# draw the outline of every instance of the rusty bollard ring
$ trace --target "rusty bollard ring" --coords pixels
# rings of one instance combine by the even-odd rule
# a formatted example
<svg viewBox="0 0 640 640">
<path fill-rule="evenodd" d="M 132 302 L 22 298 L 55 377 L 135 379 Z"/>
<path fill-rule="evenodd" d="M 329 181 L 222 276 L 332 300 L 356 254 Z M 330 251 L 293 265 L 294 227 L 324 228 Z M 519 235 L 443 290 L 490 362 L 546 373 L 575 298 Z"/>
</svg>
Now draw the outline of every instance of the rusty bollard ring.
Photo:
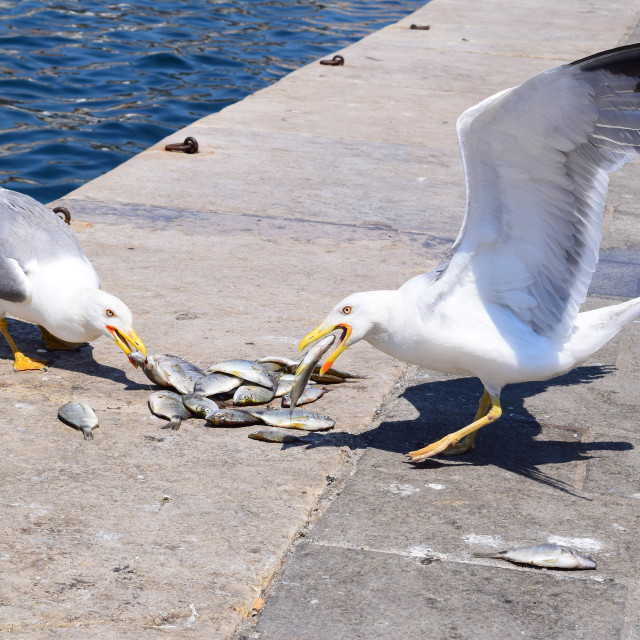
<svg viewBox="0 0 640 640">
<path fill-rule="evenodd" d="M 69 211 L 66 207 L 58 206 L 51 210 L 62 219 L 66 224 L 70 225 L 71 220 L 71 216 Z"/>
<path fill-rule="evenodd" d="M 415 30 L 430 30 L 430 25 L 425 25 L 411 24 L 410 27 L 410 29 Z"/>
<path fill-rule="evenodd" d="M 197 142 L 195 138 L 190 136 L 185 139 L 183 143 L 174 143 L 165 145 L 165 151 L 178 151 L 183 152 L 189 154 L 193 154 L 197 152 L 199 147 Z"/>
<path fill-rule="evenodd" d="M 320 60 L 320 64 L 334 66 L 340 66 L 344 65 L 344 57 L 340 55 L 336 55 L 330 60 Z"/>
</svg>

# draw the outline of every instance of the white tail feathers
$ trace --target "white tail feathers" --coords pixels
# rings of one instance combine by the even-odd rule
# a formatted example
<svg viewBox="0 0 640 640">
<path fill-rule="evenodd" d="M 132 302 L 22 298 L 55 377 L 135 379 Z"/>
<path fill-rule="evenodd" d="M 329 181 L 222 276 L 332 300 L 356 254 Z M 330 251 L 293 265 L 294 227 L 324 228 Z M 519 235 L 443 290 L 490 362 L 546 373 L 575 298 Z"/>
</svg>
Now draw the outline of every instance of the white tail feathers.
<svg viewBox="0 0 640 640">
<path fill-rule="evenodd" d="M 589 311 L 579 313 L 573 330 L 565 346 L 565 350 L 573 355 L 577 364 L 585 360 L 599 349 L 618 333 L 623 326 L 640 315 L 640 298 L 635 298 L 626 302 Z"/>
</svg>

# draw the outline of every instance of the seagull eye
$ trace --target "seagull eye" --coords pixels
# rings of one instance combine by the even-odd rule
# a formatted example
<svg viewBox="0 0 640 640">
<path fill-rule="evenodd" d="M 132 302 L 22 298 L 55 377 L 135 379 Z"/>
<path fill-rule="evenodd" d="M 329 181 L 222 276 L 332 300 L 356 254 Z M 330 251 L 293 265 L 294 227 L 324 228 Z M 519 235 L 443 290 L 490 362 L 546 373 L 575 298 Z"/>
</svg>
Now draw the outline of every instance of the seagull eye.
<svg viewBox="0 0 640 640">
<path fill-rule="evenodd" d="M 352 311 L 352 307 L 348 305 L 344 307 L 343 306 L 342 313 L 345 315 L 347 315 L 351 313 Z"/>
<path fill-rule="evenodd" d="M 116 315 L 114 311 L 111 309 L 106 309 L 105 311 L 105 315 L 108 317 L 113 317 Z"/>
</svg>

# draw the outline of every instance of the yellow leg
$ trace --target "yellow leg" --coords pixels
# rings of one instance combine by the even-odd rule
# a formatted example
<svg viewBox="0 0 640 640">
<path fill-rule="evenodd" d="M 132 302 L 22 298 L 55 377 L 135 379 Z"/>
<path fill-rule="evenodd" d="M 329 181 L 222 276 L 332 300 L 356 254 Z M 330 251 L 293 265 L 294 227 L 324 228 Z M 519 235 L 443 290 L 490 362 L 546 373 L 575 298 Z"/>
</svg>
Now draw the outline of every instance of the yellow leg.
<svg viewBox="0 0 640 640">
<path fill-rule="evenodd" d="M 467 436 L 461 439 L 458 443 L 450 445 L 449 447 L 442 452 L 442 455 L 449 456 L 461 455 L 473 449 L 477 431 L 474 431 Z M 474 418 L 474 423 L 487 414 L 491 406 L 491 397 L 486 388 L 480 400 L 477 412 Z"/>
<path fill-rule="evenodd" d="M 408 453 L 408 455 L 414 463 L 444 452 L 449 447 L 457 445 L 462 439 L 471 434 L 475 437 L 475 433 L 482 427 L 492 423 L 499 419 L 502 413 L 499 396 L 491 396 L 485 391 L 490 401 L 491 406 L 487 414 L 480 418 L 477 417 L 481 414 L 481 409 L 484 410 L 487 404 L 484 395 L 480 402 L 476 420 L 464 428 L 450 434 L 438 441 L 421 449 Z"/>
<path fill-rule="evenodd" d="M 7 341 L 14 354 L 14 371 L 35 370 L 46 370 L 45 366 L 46 362 L 32 359 L 29 358 L 19 351 L 8 330 L 8 324 L 5 318 L 0 318 L 0 331 Z"/>
<path fill-rule="evenodd" d="M 72 343 L 61 340 L 52 334 L 42 326 L 38 325 L 41 332 L 44 343 L 48 350 L 68 350 L 77 351 L 85 343 Z"/>
</svg>

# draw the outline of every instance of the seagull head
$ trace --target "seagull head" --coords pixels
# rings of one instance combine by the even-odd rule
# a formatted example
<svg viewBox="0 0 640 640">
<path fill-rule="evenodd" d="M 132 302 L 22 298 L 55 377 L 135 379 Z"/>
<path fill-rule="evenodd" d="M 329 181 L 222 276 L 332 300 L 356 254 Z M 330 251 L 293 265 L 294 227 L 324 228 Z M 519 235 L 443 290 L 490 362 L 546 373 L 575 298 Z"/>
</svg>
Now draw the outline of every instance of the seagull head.
<svg viewBox="0 0 640 640">
<path fill-rule="evenodd" d="M 128 355 L 133 351 L 139 351 L 146 355 L 146 348 L 143 342 L 137 335 L 132 326 L 132 314 L 127 305 L 118 298 L 102 290 L 96 290 L 86 303 L 85 320 L 95 331 L 108 336 Z"/>
<path fill-rule="evenodd" d="M 349 346 L 367 337 L 384 323 L 387 317 L 387 291 L 368 291 L 353 294 L 345 298 L 337 304 L 321 324 L 303 338 L 299 346 L 300 350 L 335 330 L 341 331 L 336 348 L 332 351 L 323 364 L 320 370 L 321 375 L 325 374 L 331 367 L 339 355 Z"/>
</svg>

